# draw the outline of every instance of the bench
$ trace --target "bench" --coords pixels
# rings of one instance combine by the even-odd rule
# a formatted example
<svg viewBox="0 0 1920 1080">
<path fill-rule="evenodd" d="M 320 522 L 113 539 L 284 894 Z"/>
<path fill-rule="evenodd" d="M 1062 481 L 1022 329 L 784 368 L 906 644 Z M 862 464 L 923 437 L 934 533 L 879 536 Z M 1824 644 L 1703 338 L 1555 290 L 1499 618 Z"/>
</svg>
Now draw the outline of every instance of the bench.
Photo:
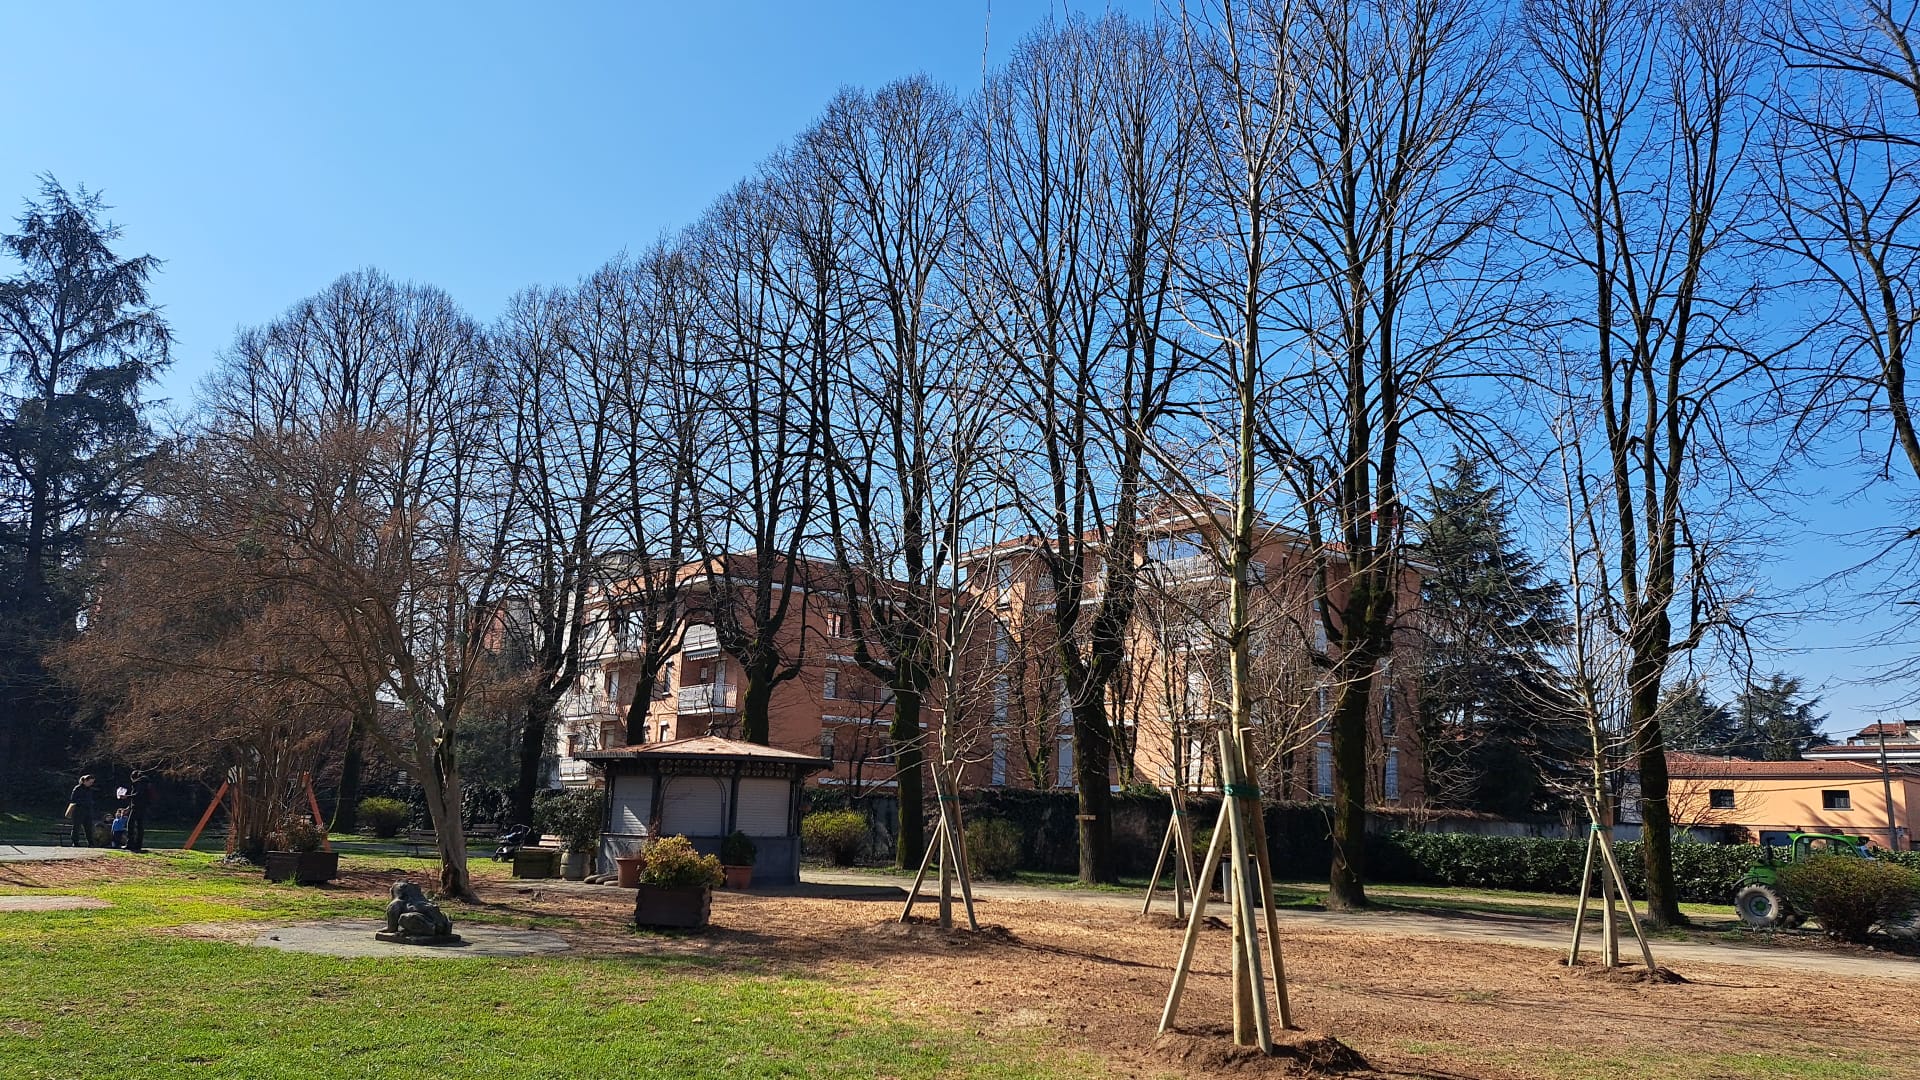
<svg viewBox="0 0 1920 1080">
<path fill-rule="evenodd" d="M 72 841 L 72 826 L 68 823 L 63 822 L 58 825 L 48 827 L 45 831 L 45 841 L 47 846 L 70 846 Z"/>
<path fill-rule="evenodd" d="M 401 843 L 407 845 L 410 855 L 420 856 L 424 848 L 431 847 L 437 843 L 437 834 L 432 830 L 411 829 L 396 838 Z M 498 826 L 489 824 L 481 824 L 465 829 L 465 836 L 470 845 L 476 842 L 492 843 L 498 840 L 500 830 Z"/>
</svg>

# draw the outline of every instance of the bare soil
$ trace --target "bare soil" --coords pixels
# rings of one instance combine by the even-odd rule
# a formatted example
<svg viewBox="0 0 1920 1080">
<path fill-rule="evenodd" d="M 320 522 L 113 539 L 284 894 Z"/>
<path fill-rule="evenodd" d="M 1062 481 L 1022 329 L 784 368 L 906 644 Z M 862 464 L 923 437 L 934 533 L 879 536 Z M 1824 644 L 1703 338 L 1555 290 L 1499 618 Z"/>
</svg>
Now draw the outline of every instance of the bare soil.
<svg viewBox="0 0 1920 1080">
<path fill-rule="evenodd" d="M 898 924 L 899 900 L 715 893 L 711 929 L 698 935 L 637 932 L 631 927 L 633 892 L 609 887 L 481 882 L 481 905 L 449 905 L 457 926 L 463 912 L 508 923 L 561 918 L 574 955 L 685 955 L 752 965 L 753 970 L 832 975 L 882 993 L 904 1011 L 993 1033 L 1032 1029 L 1101 1061 L 1115 1077 L 1253 1076 L 1523 1080 L 1563 1076 L 1566 1058 L 1666 1062 L 1670 1075 L 1716 1075 L 1711 1070 L 1671 1072 L 1675 1062 L 1729 1055 L 1836 1051 L 1845 1060 L 1900 1063 L 1920 1057 L 1920 1013 L 1885 1003 L 1905 1001 L 1910 983 L 1788 970 L 1687 963 L 1680 982 L 1569 967 L 1542 949 L 1310 926 L 1282 930 L 1295 1026 L 1272 1058 L 1234 1048 L 1228 1035 L 1227 933 L 1205 933 L 1175 1032 L 1160 1037 L 1156 1031 L 1182 936 L 1180 925 L 1103 907 L 1021 899 L 981 900 L 982 933 L 942 930 L 928 919 Z M 354 873 L 333 887 L 383 903 L 395 873 Z"/>
</svg>

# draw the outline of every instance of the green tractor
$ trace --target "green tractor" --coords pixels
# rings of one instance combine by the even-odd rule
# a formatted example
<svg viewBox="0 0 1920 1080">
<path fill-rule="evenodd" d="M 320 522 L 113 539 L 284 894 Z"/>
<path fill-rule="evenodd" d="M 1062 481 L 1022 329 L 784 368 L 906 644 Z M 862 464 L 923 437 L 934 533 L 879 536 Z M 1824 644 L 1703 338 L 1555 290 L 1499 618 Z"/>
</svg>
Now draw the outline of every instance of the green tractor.
<svg viewBox="0 0 1920 1080">
<path fill-rule="evenodd" d="M 1800 862 L 1817 855 L 1833 855 L 1872 858 L 1867 849 L 1868 837 L 1857 835 L 1801 833 L 1784 833 L 1785 843 L 1763 843 L 1761 861 L 1750 869 L 1736 885 L 1734 904 L 1741 918 L 1748 926 L 1759 929 L 1795 928 L 1805 921 L 1806 914 L 1795 909 L 1778 883 L 1778 869 L 1784 864 Z"/>
</svg>

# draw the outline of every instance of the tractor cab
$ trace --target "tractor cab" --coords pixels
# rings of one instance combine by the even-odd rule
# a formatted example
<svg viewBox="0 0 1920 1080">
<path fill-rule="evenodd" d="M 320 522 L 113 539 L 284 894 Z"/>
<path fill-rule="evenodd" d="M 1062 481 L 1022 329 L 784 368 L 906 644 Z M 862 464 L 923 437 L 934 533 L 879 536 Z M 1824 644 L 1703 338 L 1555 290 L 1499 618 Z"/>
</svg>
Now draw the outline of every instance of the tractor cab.
<svg viewBox="0 0 1920 1080">
<path fill-rule="evenodd" d="M 1860 835 L 1768 831 L 1761 833 L 1761 858 L 1736 885 L 1734 904 L 1741 918 L 1749 926 L 1762 929 L 1778 927 L 1792 928 L 1804 921 L 1804 913 L 1795 910 L 1778 886 L 1778 868 L 1784 864 L 1799 862 L 1817 856 L 1872 857 L 1867 849 L 1868 837 Z"/>
</svg>

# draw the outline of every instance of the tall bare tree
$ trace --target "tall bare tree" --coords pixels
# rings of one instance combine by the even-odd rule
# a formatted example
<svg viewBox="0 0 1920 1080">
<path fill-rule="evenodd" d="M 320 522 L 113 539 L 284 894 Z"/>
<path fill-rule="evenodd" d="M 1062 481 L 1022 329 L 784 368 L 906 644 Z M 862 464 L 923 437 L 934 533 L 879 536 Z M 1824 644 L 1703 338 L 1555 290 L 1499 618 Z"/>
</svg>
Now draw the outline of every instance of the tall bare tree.
<svg viewBox="0 0 1920 1080">
<path fill-rule="evenodd" d="M 1528 0 L 1523 29 L 1530 52 L 1529 123 L 1544 149 L 1521 166 L 1544 210 L 1530 235 L 1563 271 L 1566 329 L 1557 343 L 1571 366 L 1563 387 L 1574 412 L 1598 417 L 1590 474 L 1576 478 L 1591 549 L 1610 553 L 1607 578 L 1585 583 L 1608 599 L 1607 625 L 1626 645 L 1627 722 L 1640 779 L 1649 913 L 1657 925 L 1683 924 L 1673 880 L 1666 744 L 1659 709 L 1663 679 L 1671 661 L 1697 646 L 1726 615 L 1709 553 L 1717 544 L 1710 516 L 1739 493 L 1738 432 L 1725 410 L 1760 364 L 1751 317 L 1760 285 L 1743 235 L 1758 208 L 1755 88 L 1761 75 L 1753 15 L 1740 0 L 1676 3 L 1635 0 Z"/>
<path fill-rule="evenodd" d="M 1176 80 L 1164 36 L 1114 16 L 1093 24 L 1077 18 L 1035 32 L 981 92 L 975 118 L 983 185 L 974 216 L 979 321 L 993 346 L 1015 370 L 1013 408 L 1027 429 L 1018 447 L 1026 462 L 1009 477 L 1052 589 L 1053 643 L 1073 715 L 1073 765 L 1079 801 L 1080 878 L 1086 882 L 1112 881 L 1110 789 L 1114 739 L 1106 692 L 1124 661 L 1127 631 L 1135 605 L 1143 476 L 1152 463 L 1146 443 L 1168 410 L 1180 368 L 1160 331 L 1174 258 L 1171 246 L 1184 162 Z"/>
</svg>

